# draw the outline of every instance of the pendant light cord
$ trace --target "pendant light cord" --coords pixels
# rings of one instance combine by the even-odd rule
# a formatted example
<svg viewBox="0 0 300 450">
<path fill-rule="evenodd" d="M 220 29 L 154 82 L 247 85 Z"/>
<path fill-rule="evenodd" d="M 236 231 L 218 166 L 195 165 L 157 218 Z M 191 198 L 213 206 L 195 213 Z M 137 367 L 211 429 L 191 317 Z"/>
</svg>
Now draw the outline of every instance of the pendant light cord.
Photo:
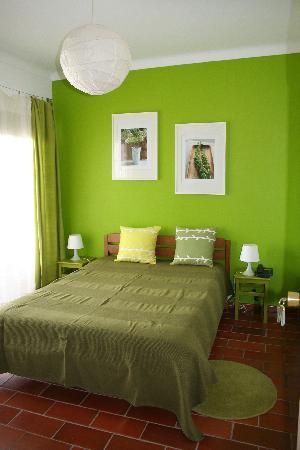
<svg viewBox="0 0 300 450">
<path fill-rule="evenodd" d="M 94 0 L 91 0 L 91 24 L 95 23 L 94 22 Z"/>
</svg>

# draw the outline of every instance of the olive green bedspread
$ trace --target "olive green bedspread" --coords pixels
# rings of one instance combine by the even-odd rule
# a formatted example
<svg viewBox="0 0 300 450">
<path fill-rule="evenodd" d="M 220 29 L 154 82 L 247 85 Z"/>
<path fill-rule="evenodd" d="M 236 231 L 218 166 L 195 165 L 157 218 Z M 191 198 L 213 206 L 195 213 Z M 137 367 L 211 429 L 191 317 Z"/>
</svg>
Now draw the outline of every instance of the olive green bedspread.
<svg viewBox="0 0 300 450">
<path fill-rule="evenodd" d="M 155 266 L 130 263 L 116 263 L 109 256 L 90 263 L 82 269 L 54 282 L 30 295 L 4 305 L 0 309 L 0 372 L 9 372 L 28 377 L 84 388 L 92 392 L 119 397 L 127 400 L 134 405 L 150 405 L 164 408 L 174 412 L 186 436 L 194 440 L 200 440 L 202 435 L 194 426 L 191 416 L 192 408 L 204 399 L 207 385 L 216 381 L 214 373 L 208 361 L 208 357 L 222 312 L 226 293 L 226 282 L 223 268 L 217 264 L 212 268 L 189 266 L 171 266 L 166 262 L 158 262 Z"/>
</svg>

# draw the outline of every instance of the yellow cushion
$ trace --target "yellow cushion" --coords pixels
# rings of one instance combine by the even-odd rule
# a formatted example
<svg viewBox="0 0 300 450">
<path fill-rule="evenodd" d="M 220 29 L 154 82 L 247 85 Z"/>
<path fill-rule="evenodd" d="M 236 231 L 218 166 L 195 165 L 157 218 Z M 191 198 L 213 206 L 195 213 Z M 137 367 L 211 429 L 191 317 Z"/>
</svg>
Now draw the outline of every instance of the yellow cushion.
<svg viewBox="0 0 300 450">
<path fill-rule="evenodd" d="M 156 226 L 144 228 L 132 228 L 120 226 L 121 231 L 119 249 L 116 261 L 123 261 L 156 264 L 156 260 L 155 251 L 157 236 L 161 228 L 160 226 Z"/>
</svg>

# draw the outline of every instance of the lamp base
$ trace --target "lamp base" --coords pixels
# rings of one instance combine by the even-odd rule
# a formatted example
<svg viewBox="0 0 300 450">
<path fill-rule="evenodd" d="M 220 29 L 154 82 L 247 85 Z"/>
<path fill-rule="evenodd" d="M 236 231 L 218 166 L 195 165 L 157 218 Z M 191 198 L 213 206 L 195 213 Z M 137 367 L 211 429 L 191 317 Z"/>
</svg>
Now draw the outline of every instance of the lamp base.
<svg viewBox="0 0 300 450">
<path fill-rule="evenodd" d="M 81 259 L 79 255 L 78 254 L 78 250 L 76 249 L 74 249 L 74 254 L 72 258 L 70 259 L 73 261 L 79 261 Z"/>
<path fill-rule="evenodd" d="M 245 276 L 254 276 L 254 272 L 251 265 L 251 262 L 248 262 L 247 268 L 242 274 Z"/>
</svg>

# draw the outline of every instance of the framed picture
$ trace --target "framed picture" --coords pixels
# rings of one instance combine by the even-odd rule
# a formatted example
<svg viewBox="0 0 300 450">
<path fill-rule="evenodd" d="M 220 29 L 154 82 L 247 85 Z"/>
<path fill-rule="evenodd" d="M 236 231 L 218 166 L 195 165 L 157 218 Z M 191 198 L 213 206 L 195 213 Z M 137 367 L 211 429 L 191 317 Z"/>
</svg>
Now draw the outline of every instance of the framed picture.
<svg viewBox="0 0 300 450">
<path fill-rule="evenodd" d="M 145 112 L 140 113 L 113 114 L 112 119 L 112 139 L 113 143 L 112 154 L 112 180 L 157 180 L 157 112 Z"/>
<path fill-rule="evenodd" d="M 226 122 L 217 122 L 215 123 L 202 123 L 180 124 L 175 125 L 176 143 L 175 190 L 175 194 L 202 194 L 225 195 L 225 163 L 226 141 Z"/>
</svg>

